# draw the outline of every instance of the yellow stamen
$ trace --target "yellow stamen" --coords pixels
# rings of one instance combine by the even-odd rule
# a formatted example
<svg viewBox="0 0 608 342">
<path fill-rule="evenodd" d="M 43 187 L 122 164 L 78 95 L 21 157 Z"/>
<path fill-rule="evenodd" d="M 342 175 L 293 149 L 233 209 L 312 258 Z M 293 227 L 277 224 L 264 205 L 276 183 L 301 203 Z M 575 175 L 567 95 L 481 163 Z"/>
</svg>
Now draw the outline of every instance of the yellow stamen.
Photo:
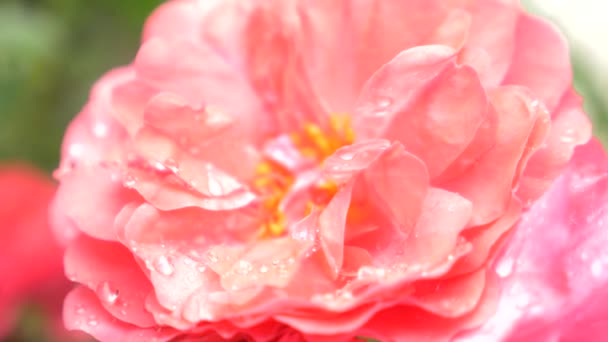
<svg viewBox="0 0 608 342">
<path fill-rule="evenodd" d="M 253 186 L 263 199 L 262 204 L 264 219 L 262 220 L 258 236 L 262 238 L 275 237 L 284 234 L 287 228 L 287 220 L 281 208 L 281 203 L 295 181 L 294 175 L 279 164 L 270 160 L 266 160 L 257 165 L 255 172 L 257 176 L 253 181 Z M 294 132 L 289 135 L 291 140 L 302 156 L 310 158 L 321 163 L 338 149 L 354 142 L 354 134 L 349 115 L 331 115 L 327 126 L 322 128 L 318 125 L 313 123 L 304 124 L 301 132 Z M 338 191 L 338 185 L 331 181 L 323 181 L 310 189 L 311 200 L 306 204 L 305 215 L 310 214 L 315 206 L 325 207 Z"/>
<path fill-rule="evenodd" d="M 259 175 L 267 175 L 271 173 L 272 171 L 272 167 L 270 163 L 268 162 L 260 162 L 256 167 L 256 173 Z"/>
</svg>

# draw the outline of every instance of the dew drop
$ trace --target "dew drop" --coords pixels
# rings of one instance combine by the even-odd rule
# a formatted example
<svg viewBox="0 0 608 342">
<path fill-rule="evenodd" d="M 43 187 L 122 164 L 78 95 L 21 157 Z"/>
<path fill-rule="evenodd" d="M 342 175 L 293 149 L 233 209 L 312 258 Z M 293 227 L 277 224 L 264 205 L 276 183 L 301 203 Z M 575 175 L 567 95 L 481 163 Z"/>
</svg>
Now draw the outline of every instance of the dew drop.
<svg viewBox="0 0 608 342">
<path fill-rule="evenodd" d="M 174 267 L 170 260 L 167 256 L 161 255 L 156 260 L 154 264 L 154 268 L 160 273 L 166 276 L 168 276 L 172 275 L 174 271 Z"/>
<path fill-rule="evenodd" d="M 119 291 L 108 281 L 104 281 L 99 283 L 96 288 L 96 292 L 99 298 L 104 302 L 111 305 L 115 304 L 118 299 L 119 295 Z"/>
<path fill-rule="evenodd" d="M 539 100 L 535 100 L 530 103 L 530 108 L 531 106 L 532 110 L 537 110 L 540 105 L 540 101 Z"/>
<path fill-rule="evenodd" d="M 512 272 L 513 268 L 514 260 L 511 258 L 507 258 L 507 259 L 500 262 L 496 269 L 496 273 L 502 278 L 508 277 Z"/>
<path fill-rule="evenodd" d="M 386 108 L 390 106 L 393 102 L 391 98 L 385 97 L 379 97 L 377 100 L 376 105 L 381 108 Z"/>
<path fill-rule="evenodd" d="M 98 321 L 93 318 L 94 319 L 90 319 L 88 322 L 88 325 L 94 327 L 98 325 L 99 323 Z"/>
<path fill-rule="evenodd" d="M 600 277 L 602 275 L 603 271 L 603 265 L 601 261 L 600 260 L 596 260 L 592 263 L 591 267 L 591 271 L 592 275 L 596 277 Z"/>
<path fill-rule="evenodd" d="M 100 138 L 107 136 L 108 130 L 108 128 L 106 124 L 99 122 L 97 123 L 96 123 L 93 129 L 94 135 Z"/>
<path fill-rule="evenodd" d="M 158 161 L 154 163 L 154 167 L 158 172 L 163 173 L 167 171 L 167 167 L 165 167 L 165 165 Z"/>
<path fill-rule="evenodd" d="M 214 263 L 218 262 L 218 258 L 214 251 L 209 251 L 207 255 L 208 260 L 212 263 Z"/>
<path fill-rule="evenodd" d="M 137 181 L 135 177 L 131 175 L 127 175 L 124 181 L 124 186 L 128 188 L 132 188 L 135 186 L 136 182 Z"/>
<path fill-rule="evenodd" d="M 250 262 L 244 260 L 240 260 L 237 265 L 236 272 L 238 274 L 242 275 L 246 275 L 252 270 L 252 266 Z"/>
<path fill-rule="evenodd" d="M 208 187 L 209 193 L 213 196 L 219 196 L 223 195 L 223 191 L 222 186 L 218 180 L 213 177 L 209 177 L 208 182 Z"/>
<path fill-rule="evenodd" d="M 345 161 L 349 161 L 353 159 L 354 157 L 354 153 L 350 152 L 343 152 L 339 154 L 339 156 L 340 158 Z"/>
<path fill-rule="evenodd" d="M 172 159 L 167 159 L 166 161 L 165 159 L 164 166 L 166 167 L 170 170 L 175 174 L 177 174 L 179 171 L 178 165 L 176 161 Z"/>
<path fill-rule="evenodd" d="M 263 264 L 260 268 L 260 273 L 267 273 L 269 270 L 268 266 L 264 265 Z"/>
<path fill-rule="evenodd" d="M 76 314 L 81 315 L 85 313 L 85 309 L 82 306 L 78 305 L 80 306 L 76 306 L 75 310 Z"/>
</svg>

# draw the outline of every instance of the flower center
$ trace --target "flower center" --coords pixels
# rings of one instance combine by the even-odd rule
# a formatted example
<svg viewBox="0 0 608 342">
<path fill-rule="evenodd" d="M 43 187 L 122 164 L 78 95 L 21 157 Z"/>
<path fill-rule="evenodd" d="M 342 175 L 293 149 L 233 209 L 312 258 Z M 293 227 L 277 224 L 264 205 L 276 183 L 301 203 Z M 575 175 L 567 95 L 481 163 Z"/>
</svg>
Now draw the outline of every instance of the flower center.
<svg viewBox="0 0 608 342">
<path fill-rule="evenodd" d="M 281 236 L 286 230 L 287 224 L 286 215 L 281 207 L 281 203 L 294 184 L 297 176 L 284 166 L 267 158 L 257 165 L 253 187 L 264 200 L 262 201 L 264 216 L 259 235 L 263 237 Z M 354 132 L 348 115 L 330 115 L 327 127 L 323 128 L 316 124 L 310 123 L 304 124 L 301 131 L 295 132 L 289 135 L 291 142 L 296 148 L 302 157 L 313 160 L 316 167 L 320 167 L 325 159 L 331 155 L 338 149 L 354 142 Z M 314 206 L 324 206 L 328 203 L 338 190 L 338 185 L 329 180 L 321 179 L 309 188 L 309 199 L 307 203 L 307 211 L 303 214 L 308 214 Z"/>
</svg>

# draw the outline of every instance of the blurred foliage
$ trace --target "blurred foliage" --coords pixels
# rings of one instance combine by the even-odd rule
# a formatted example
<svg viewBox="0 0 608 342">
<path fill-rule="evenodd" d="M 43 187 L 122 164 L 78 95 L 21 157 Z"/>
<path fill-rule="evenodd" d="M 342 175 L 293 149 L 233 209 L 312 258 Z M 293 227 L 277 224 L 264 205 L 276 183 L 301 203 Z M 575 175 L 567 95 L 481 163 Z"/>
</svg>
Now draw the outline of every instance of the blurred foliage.
<svg viewBox="0 0 608 342">
<path fill-rule="evenodd" d="M 59 148 L 64 130 L 71 119 L 84 105 L 93 82 L 102 74 L 113 67 L 130 62 L 136 53 L 144 20 L 154 8 L 160 4 L 162 0 L 0 0 L 0 160 L 27 160 L 50 172 L 58 163 Z"/>
</svg>

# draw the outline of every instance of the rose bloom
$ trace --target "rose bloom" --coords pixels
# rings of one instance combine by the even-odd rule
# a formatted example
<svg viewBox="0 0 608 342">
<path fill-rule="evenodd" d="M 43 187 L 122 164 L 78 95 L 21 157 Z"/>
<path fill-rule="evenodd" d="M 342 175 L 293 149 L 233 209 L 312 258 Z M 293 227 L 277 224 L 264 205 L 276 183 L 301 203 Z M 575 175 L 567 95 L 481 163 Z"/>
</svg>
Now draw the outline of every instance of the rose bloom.
<svg viewBox="0 0 608 342">
<path fill-rule="evenodd" d="M 68 277 L 80 285 L 65 298 L 64 317 L 66 325 L 107 341 L 221 341 L 346 341 L 366 337 L 387 341 L 562 341 L 598 340 L 608 327 L 605 304 L 608 300 L 608 232 L 603 226 L 608 189 L 607 160 L 598 142 L 590 140 L 590 124 L 571 85 L 572 77 L 566 41 L 550 24 L 526 14 L 515 0 L 408 0 L 206 1 L 184 0 L 165 3 L 148 20 L 139 54 L 131 65 L 111 71 L 95 85 L 88 104 L 67 130 L 61 164 L 55 176 L 61 181 L 53 212 L 58 233 L 68 245 L 64 263 Z"/>
<path fill-rule="evenodd" d="M 56 187 L 50 179 L 31 167 L 19 164 L 2 164 L 0 168 L 0 237 L 4 247 L 0 251 L 0 336 L 2 340 L 13 333 L 25 305 L 35 305 L 44 317 L 46 326 L 42 328 L 50 341 L 67 341 L 68 335 L 61 322 L 62 297 L 68 292 L 70 285 L 63 275 L 62 255 L 63 251 L 59 244 L 55 241 L 48 223 L 48 207 Z"/>
</svg>

